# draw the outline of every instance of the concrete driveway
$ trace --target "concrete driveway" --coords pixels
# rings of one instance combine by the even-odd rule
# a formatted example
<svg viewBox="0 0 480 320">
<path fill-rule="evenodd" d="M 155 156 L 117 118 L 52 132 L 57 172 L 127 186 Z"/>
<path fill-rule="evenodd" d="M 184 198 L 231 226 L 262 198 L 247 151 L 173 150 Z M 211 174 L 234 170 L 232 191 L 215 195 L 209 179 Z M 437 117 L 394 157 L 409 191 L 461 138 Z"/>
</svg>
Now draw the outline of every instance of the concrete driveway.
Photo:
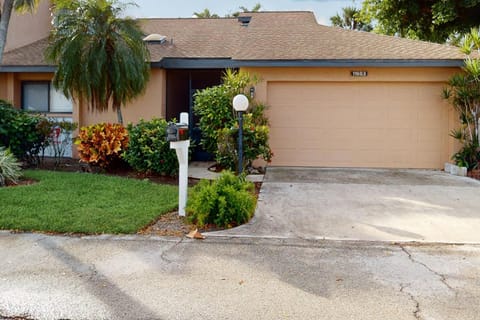
<svg viewBox="0 0 480 320">
<path fill-rule="evenodd" d="M 467 178 L 452 176 L 440 171 L 420 170 L 343 169 L 303 168 L 288 168 L 272 167 L 267 170 L 254 218 L 248 224 L 229 230 L 211 233 L 211 235 L 238 236 L 255 236 L 281 238 L 326 239 L 345 239 L 375 241 L 410 241 L 456 243 L 480 243 L 480 181 Z"/>
</svg>

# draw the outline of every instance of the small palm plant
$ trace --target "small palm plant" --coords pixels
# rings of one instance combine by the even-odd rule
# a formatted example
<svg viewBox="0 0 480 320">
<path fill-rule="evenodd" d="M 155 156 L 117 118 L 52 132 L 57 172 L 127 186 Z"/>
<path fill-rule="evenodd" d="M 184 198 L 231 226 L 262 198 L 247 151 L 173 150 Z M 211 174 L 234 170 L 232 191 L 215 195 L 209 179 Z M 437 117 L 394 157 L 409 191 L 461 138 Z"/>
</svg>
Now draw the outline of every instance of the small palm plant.
<svg viewBox="0 0 480 320">
<path fill-rule="evenodd" d="M 0 187 L 4 186 L 9 182 L 16 184 L 18 183 L 18 180 L 21 176 L 21 168 L 19 163 L 13 154 L 7 149 L 0 147 Z"/>
<path fill-rule="evenodd" d="M 459 74 L 455 74 L 449 81 L 449 86 L 443 90 L 443 97 L 451 102 L 459 117 L 460 127 L 452 131 L 450 135 L 461 143 L 462 147 L 453 157 L 457 165 L 466 167 L 470 170 L 477 169 L 480 163 L 480 59 L 478 58 L 480 53 L 480 29 L 472 29 L 470 33 L 463 37 L 461 51 L 467 55 L 464 63 L 463 72 Z"/>
</svg>

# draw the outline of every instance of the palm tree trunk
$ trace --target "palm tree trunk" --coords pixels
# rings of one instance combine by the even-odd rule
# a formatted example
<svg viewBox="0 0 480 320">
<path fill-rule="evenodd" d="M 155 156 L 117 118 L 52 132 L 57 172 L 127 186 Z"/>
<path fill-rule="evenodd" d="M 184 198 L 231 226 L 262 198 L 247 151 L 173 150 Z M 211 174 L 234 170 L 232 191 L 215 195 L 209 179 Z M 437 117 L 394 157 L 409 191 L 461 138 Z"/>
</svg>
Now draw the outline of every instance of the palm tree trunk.
<svg viewBox="0 0 480 320">
<path fill-rule="evenodd" d="M 7 38 L 7 35 L 9 23 L 11 15 L 13 8 L 14 0 L 4 0 L 2 10 L 0 14 L 0 63 L 2 62 L 3 58 L 3 54 Z"/>
<path fill-rule="evenodd" d="M 117 112 L 117 119 L 118 123 L 123 125 L 123 117 L 121 109 L 121 106 L 117 106 L 116 108 Z"/>
</svg>

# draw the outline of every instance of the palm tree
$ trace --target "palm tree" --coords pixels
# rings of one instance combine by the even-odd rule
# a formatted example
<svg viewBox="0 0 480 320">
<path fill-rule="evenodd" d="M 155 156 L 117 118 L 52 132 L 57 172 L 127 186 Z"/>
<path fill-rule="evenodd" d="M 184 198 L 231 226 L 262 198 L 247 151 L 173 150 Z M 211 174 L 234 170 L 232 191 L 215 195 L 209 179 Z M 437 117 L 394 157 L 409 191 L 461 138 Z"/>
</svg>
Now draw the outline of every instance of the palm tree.
<svg viewBox="0 0 480 320">
<path fill-rule="evenodd" d="M 206 8 L 201 12 L 194 12 L 193 15 L 194 17 L 199 18 L 219 18 L 219 16 L 217 14 L 213 13 L 212 14 L 208 8 Z"/>
<path fill-rule="evenodd" d="M 342 13 L 341 17 L 338 13 L 334 16 L 330 18 L 332 25 L 346 29 L 354 30 L 367 31 L 372 31 L 372 26 L 361 21 L 358 17 L 360 11 L 354 7 L 344 7 L 342 9 Z"/>
<path fill-rule="evenodd" d="M 256 3 L 252 8 L 253 9 L 248 9 L 248 8 L 244 6 L 240 6 L 239 9 L 242 11 L 237 11 L 232 14 L 232 17 L 238 17 L 243 11 L 243 13 L 252 12 L 259 12 L 262 6 L 260 3 Z"/>
<path fill-rule="evenodd" d="M 0 64 L 3 59 L 3 54 L 5 46 L 11 14 L 13 10 L 20 12 L 24 12 L 28 11 L 32 12 L 37 6 L 40 0 L 4 0 L 2 8 L 0 12 Z"/>
<path fill-rule="evenodd" d="M 111 107 L 117 111 L 118 123 L 124 123 L 120 107 L 144 92 L 150 75 L 149 54 L 146 44 L 142 40 L 144 35 L 136 20 L 129 18 L 121 18 L 125 5 L 119 3 L 115 0 L 87 0 L 61 1 L 57 0 L 54 17 L 54 27 L 51 33 L 46 54 L 48 60 L 58 65 L 52 81 L 54 86 L 62 91 L 67 98 L 88 102 L 89 109 L 101 112 L 106 111 Z"/>
</svg>

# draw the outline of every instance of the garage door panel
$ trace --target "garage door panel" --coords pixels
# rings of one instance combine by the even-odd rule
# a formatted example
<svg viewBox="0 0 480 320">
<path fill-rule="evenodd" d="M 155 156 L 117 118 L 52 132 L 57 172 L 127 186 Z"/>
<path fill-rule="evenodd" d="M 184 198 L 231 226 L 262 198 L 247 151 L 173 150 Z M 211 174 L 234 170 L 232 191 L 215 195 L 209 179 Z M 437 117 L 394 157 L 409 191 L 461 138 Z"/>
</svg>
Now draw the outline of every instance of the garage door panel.
<svg viewBox="0 0 480 320">
<path fill-rule="evenodd" d="M 336 83 L 314 82 L 269 82 L 267 86 L 268 103 L 270 107 L 268 114 L 271 126 L 270 143 L 275 155 L 271 165 L 362 167 L 415 168 L 440 168 L 447 148 L 448 111 L 441 102 L 440 93 L 443 85 L 438 83 Z"/>
</svg>

